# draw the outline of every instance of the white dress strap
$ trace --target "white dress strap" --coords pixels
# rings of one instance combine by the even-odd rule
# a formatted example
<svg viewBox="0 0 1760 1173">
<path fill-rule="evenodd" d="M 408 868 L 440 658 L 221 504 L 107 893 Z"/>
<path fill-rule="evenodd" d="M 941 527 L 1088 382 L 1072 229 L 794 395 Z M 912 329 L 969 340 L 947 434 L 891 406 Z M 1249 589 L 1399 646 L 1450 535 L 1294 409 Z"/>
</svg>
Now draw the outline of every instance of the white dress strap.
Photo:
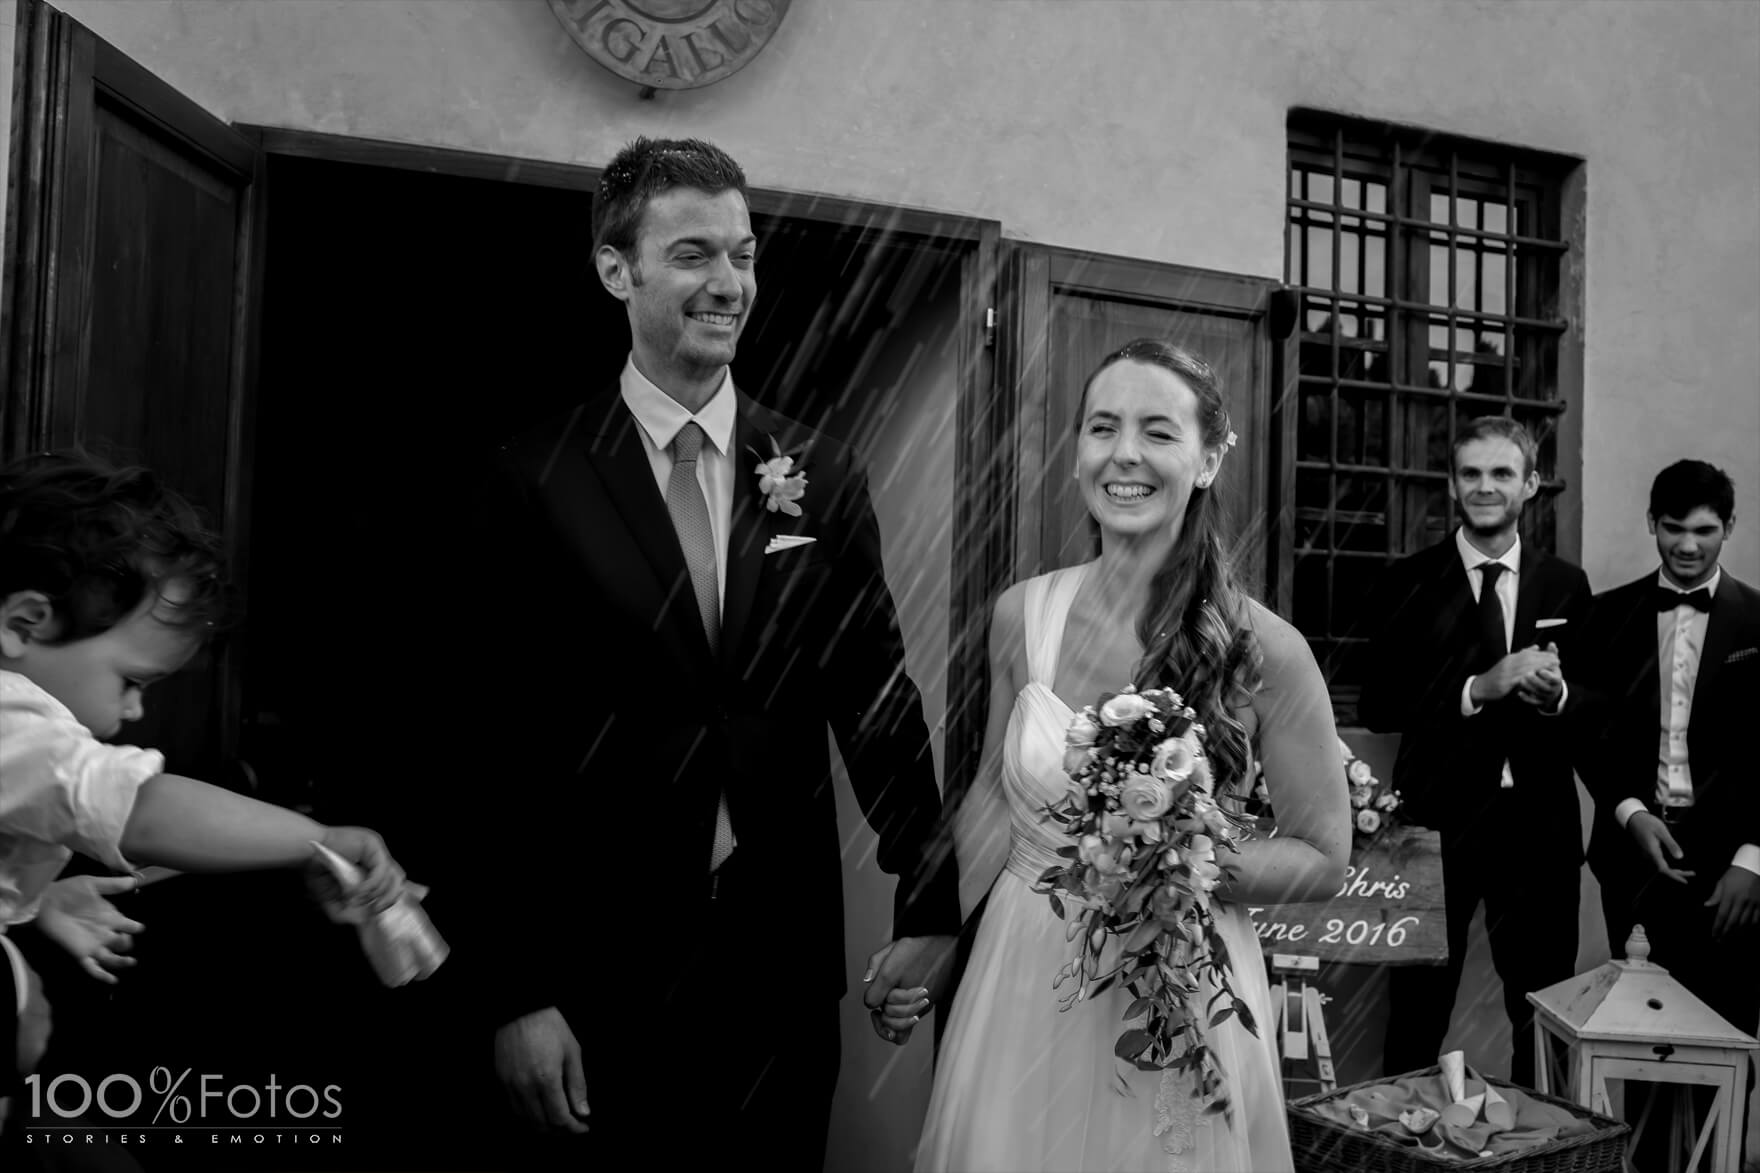
<svg viewBox="0 0 1760 1173">
<path fill-rule="evenodd" d="M 1037 682 L 1047 689 L 1053 689 L 1067 615 L 1075 594 L 1085 577 L 1089 563 L 1065 568 L 1029 580 L 1023 602 L 1029 681 Z"/>
</svg>

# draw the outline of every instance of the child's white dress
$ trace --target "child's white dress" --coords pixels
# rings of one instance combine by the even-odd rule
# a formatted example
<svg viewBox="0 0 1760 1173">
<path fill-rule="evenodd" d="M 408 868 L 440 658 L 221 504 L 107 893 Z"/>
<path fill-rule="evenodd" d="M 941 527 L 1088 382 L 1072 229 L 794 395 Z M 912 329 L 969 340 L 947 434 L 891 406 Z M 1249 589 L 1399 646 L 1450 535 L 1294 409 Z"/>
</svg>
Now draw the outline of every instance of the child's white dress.
<svg viewBox="0 0 1760 1173">
<path fill-rule="evenodd" d="M 123 873 L 135 870 L 121 854 L 120 841 L 142 783 L 165 770 L 163 756 L 157 751 L 100 742 L 62 703 L 24 675 L 0 670 L 0 929 L 32 919 L 42 894 L 76 851 Z"/>
</svg>

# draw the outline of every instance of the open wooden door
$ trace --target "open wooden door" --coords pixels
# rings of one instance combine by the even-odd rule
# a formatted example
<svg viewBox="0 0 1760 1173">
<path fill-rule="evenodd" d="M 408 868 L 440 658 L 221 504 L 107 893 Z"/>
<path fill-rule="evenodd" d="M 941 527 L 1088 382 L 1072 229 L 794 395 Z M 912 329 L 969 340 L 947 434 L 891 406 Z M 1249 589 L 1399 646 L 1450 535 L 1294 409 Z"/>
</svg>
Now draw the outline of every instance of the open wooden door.
<svg viewBox="0 0 1760 1173">
<path fill-rule="evenodd" d="M 1094 538 L 1073 477 L 1076 416 L 1083 383 L 1104 356 L 1130 340 L 1147 336 L 1171 340 L 1205 359 L 1217 370 L 1240 444 L 1228 457 L 1218 483 L 1224 495 L 1241 581 L 1260 597 L 1272 601 L 1276 584 L 1268 581 L 1275 503 L 1272 485 L 1273 358 L 1271 312 L 1277 281 L 1033 245 L 1014 244 L 1005 251 L 1001 279 L 1000 393 L 1012 397 L 1018 417 L 1011 458 L 1017 487 L 1014 568 L 1016 579 L 1084 561 L 1094 553 Z"/>
<path fill-rule="evenodd" d="M 247 416 L 250 368 L 259 153 L 250 141 L 64 14 L 37 0 L 20 0 L 18 69 L 5 259 L 6 287 L 0 310 L 0 369 L 5 371 L 0 454 L 9 459 L 30 451 L 80 444 L 124 461 L 146 463 L 208 512 L 240 552 L 248 491 Z M 230 642 L 223 639 L 191 669 L 155 687 L 146 717 L 130 736 L 164 749 L 174 768 L 213 777 L 234 754 L 238 707 Z"/>
</svg>

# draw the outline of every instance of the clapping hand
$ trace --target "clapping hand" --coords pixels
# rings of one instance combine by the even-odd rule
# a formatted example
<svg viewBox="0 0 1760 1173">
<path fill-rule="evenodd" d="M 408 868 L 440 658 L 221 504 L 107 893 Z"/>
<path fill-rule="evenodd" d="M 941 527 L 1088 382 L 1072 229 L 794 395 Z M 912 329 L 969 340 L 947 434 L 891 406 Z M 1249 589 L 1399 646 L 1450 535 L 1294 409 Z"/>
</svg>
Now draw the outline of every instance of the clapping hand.
<svg viewBox="0 0 1760 1173">
<path fill-rule="evenodd" d="M 1535 667 L 1530 673 L 1519 680 L 1515 687 L 1516 696 L 1524 702 L 1544 710 L 1550 710 L 1558 704 L 1563 694 L 1564 682 L 1556 645 L 1549 643 L 1542 648 L 1533 649 L 1551 657 L 1553 662 Z"/>
<path fill-rule="evenodd" d="M 943 996 L 951 975 L 953 953 L 957 938 L 953 936 L 901 937 L 873 954 L 864 973 L 864 1004 L 868 1007 L 876 1034 L 883 1040 L 901 1046 L 907 1042 L 920 1017 Z"/>
<path fill-rule="evenodd" d="M 106 897 L 135 890 L 139 881 L 135 876 L 104 877 L 83 875 L 55 881 L 44 891 L 37 919 L 39 929 L 75 957 L 84 971 L 101 982 L 116 984 L 116 971 L 136 965 L 136 959 L 126 955 L 132 945 L 133 936 L 146 926 L 123 915 Z"/>
<path fill-rule="evenodd" d="M 1490 669 L 1474 678 L 1471 688 L 1471 699 L 1478 705 L 1502 699 L 1524 686 L 1535 687 L 1540 680 L 1543 672 L 1550 671 L 1558 680 L 1558 687 L 1563 688 L 1559 657 L 1549 644 L 1545 649 L 1533 646 L 1506 654 Z"/>
</svg>

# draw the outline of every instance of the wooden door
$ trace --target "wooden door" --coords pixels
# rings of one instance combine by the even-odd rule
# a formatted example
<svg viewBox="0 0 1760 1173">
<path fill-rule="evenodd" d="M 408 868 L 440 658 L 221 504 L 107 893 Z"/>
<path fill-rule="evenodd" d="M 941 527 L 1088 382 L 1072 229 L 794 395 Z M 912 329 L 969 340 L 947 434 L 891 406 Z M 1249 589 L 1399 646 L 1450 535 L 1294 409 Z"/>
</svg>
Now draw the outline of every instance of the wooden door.
<svg viewBox="0 0 1760 1173">
<path fill-rule="evenodd" d="M 38 0 L 20 3 L 18 77 L 5 318 L 0 334 L 6 383 L 0 416 L 5 432 L 0 451 L 8 459 L 33 450 L 82 445 L 120 461 L 146 463 L 207 512 L 238 552 L 248 484 L 246 396 L 249 373 L 254 212 L 260 155 L 251 142 L 73 20 Z M 174 769 L 214 772 L 233 749 L 237 711 L 230 640 L 221 639 L 187 671 L 153 688 L 144 719 L 128 736 L 164 749 Z"/>
<path fill-rule="evenodd" d="M 1015 449 L 1017 508 L 1015 567 L 1017 579 L 1084 561 L 1098 550 L 1073 474 L 1076 419 L 1083 384 L 1104 356 L 1132 339 L 1151 337 L 1168 340 L 1197 354 L 1216 368 L 1239 445 L 1229 454 L 1219 481 L 1241 581 L 1263 599 L 1268 597 L 1267 569 L 1272 516 L 1270 475 L 1272 396 L 1271 307 L 1276 281 L 1032 245 L 1014 245 L 1003 259 L 1000 359 L 1004 393 L 1013 394 L 1018 413 Z"/>
</svg>

